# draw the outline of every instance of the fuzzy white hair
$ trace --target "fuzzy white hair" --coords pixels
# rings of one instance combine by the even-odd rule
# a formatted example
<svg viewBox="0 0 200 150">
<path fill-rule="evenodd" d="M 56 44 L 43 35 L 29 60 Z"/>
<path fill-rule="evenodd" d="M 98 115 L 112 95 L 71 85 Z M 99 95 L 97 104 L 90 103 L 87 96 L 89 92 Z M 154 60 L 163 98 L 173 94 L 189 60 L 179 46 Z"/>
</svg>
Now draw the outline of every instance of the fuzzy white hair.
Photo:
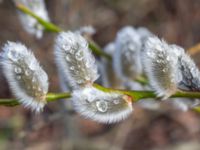
<svg viewBox="0 0 200 150">
<path fill-rule="evenodd" d="M 32 109 L 33 111 L 40 112 L 43 108 L 46 103 L 46 95 L 48 91 L 48 77 L 46 73 L 40 66 L 38 62 L 32 53 L 23 45 L 19 43 L 12 42 L 8 42 L 4 45 L 3 50 L 1 54 L 1 62 L 3 70 L 3 72 L 11 88 L 12 93 L 16 96 L 16 97 L 24 106 Z"/>
<path fill-rule="evenodd" d="M 170 96 L 175 93 L 177 89 L 177 85 L 182 79 L 182 77 L 179 70 L 177 66 L 178 64 L 178 58 L 184 53 L 183 49 L 175 45 L 168 45 L 165 41 L 161 40 L 156 37 L 149 37 L 146 42 L 144 47 L 144 51 L 142 53 L 142 59 L 144 67 L 144 69 L 152 87 L 155 91 L 156 94 L 160 97 L 164 97 L 164 99 L 168 98 Z"/>
<path fill-rule="evenodd" d="M 63 32 L 58 35 L 55 42 L 55 50 L 54 50 L 57 66 L 60 67 L 61 71 L 63 71 L 63 73 L 68 79 L 70 83 L 73 87 L 77 88 L 80 86 L 84 86 L 88 84 L 92 84 L 99 76 L 97 72 L 97 67 L 95 63 L 95 60 L 88 47 L 88 43 L 87 42 L 80 34 L 75 33 L 68 31 L 70 32 Z"/>
<path fill-rule="evenodd" d="M 118 122 L 126 118 L 130 115 L 133 110 L 132 106 L 132 102 L 128 96 L 115 93 L 107 93 L 99 90 L 93 87 L 86 87 L 86 88 L 75 90 L 72 95 L 73 103 L 75 107 L 75 110 L 81 114 L 83 116 L 102 123 L 113 123 Z"/>
</svg>

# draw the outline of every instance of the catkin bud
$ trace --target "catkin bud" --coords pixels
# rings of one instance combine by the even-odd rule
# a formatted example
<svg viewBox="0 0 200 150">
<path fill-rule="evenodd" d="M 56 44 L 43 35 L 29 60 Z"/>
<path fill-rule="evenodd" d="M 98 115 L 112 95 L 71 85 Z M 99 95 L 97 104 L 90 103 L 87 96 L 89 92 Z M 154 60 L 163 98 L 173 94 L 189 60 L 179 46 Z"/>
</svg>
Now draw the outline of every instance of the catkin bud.
<svg viewBox="0 0 200 150">
<path fill-rule="evenodd" d="M 145 71 L 148 78 L 152 87 L 155 91 L 158 96 L 162 97 L 167 98 L 177 91 L 177 83 L 181 81 L 182 78 L 177 66 L 178 64 L 178 58 L 183 52 L 183 50 L 177 46 L 173 45 L 169 45 L 164 41 L 159 40 L 157 37 L 152 37 L 148 38 L 145 44 L 144 49 L 142 56 Z"/>
<path fill-rule="evenodd" d="M 41 68 L 38 62 L 32 53 L 23 45 L 19 43 L 9 42 L 3 46 L 3 51 L 1 54 L 1 62 L 4 74 L 7 79 L 12 91 L 12 92 L 21 103 L 27 107 L 37 112 L 41 111 L 46 103 L 46 95 L 48 91 L 48 77 L 44 70 Z"/>
<path fill-rule="evenodd" d="M 73 102 L 75 107 L 75 110 L 85 117 L 103 123 L 112 123 L 120 121 L 126 118 L 132 111 L 133 110 L 132 105 L 131 97 L 125 95 L 114 93 L 106 93 L 97 89 L 93 87 L 87 87 L 79 90 L 75 90 L 72 95 Z"/>
<path fill-rule="evenodd" d="M 84 86 L 92 84 L 98 77 L 97 71 L 97 67 L 95 63 L 95 60 L 88 47 L 88 43 L 87 42 L 80 34 L 75 33 L 68 31 L 70 32 L 63 32 L 58 35 L 55 42 L 55 54 L 57 66 L 60 68 L 64 75 L 68 78 L 71 85 L 75 87 Z"/>
<path fill-rule="evenodd" d="M 133 80 L 142 73 L 142 68 L 140 56 L 141 44 L 140 37 L 136 30 L 134 30 L 134 28 L 128 26 L 123 28 L 117 33 L 117 37 L 115 42 L 116 48 L 115 46 L 116 50 L 114 56 L 114 60 L 113 62 L 114 68 L 118 76 L 125 81 L 130 80 L 128 81 Z"/>
<path fill-rule="evenodd" d="M 37 20 L 30 16 L 21 12 L 17 12 L 19 13 L 19 17 L 22 24 L 25 30 L 29 33 L 36 36 L 38 39 L 42 37 L 43 36 L 43 32 L 44 28 Z M 22 4 L 28 8 L 38 16 L 45 20 L 45 21 L 49 21 L 48 13 L 46 9 L 44 0 L 15 0 L 13 1 L 17 4 L 15 5 Z"/>
<path fill-rule="evenodd" d="M 184 55 L 183 53 L 179 59 L 178 67 L 182 75 L 182 79 L 179 84 L 179 88 L 183 90 L 198 91 L 200 91 L 200 74 L 199 70 L 192 59 L 186 54 L 184 52 Z"/>
</svg>

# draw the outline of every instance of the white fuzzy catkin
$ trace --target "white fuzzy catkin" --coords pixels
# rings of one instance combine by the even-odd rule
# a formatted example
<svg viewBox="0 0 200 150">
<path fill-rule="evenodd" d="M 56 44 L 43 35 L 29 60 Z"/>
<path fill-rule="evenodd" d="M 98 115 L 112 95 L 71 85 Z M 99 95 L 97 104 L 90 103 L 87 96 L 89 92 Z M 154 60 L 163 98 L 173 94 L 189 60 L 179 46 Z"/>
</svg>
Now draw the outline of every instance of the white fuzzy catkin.
<svg viewBox="0 0 200 150">
<path fill-rule="evenodd" d="M 169 45 L 164 41 L 159 40 L 157 37 L 152 37 L 148 38 L 145 44 L 143 53 L 142 58 L 143 63 L 146 74 L 149 80 L 152 87 L 155 91 L 158 96 L 161 97 L 167 98 L 176 92 L 177 88 L 177 84 L 182 80 L 182 77 L 179 71 L 177 66 L 178 64 L 178 57 L 182 56 L 183 51 L 184 50 L 179 47 L 174 45 Z"/>
<path fill-rule="evenodd" d="M 11 88 L 13 95 L 15 95 L 18 100 L 26 107 L 30 108 L 36 112 L 40 112 L 43 108 L 46 103 L 46 95 L 48 91 L 48 77 L 44 70 L 41 68 L 38 62 L 32 53 L 23 45 L 19 43 L 11 42 L 7 42 L 7 44 L 5 44 L 3 48 L 3 52 L 1 54 L 1 63 L 5 77 L 6 77 Z"/>
<path fill-rule="evenodd" d="M 44 28 L 37 20 L 30 16 L 21 12 L 17 12 L 19 13 L 19 17 L 22 24 L 25 30 L 29 33 L 36 36 L 36 38 L 40 39 L 43 35 L 43 32 Z M 48 13 L 46 8 L 44 0 L 12 0 L 17 4 L 22 4 L 28 8 L 38 16 L 45 20 L 45 21 L 49 21 Z"/>
<path fill-rule="evenodd" d="M 63 32 L 58 35 L 55 42 L 55 54 L 57 66 L 60 67 L 61 71 L 63 71 L 63 73 L 68 79 L 71 85 L 76 88 L 82 86 L 90 85 L 91 84 L 98 78 L 97 67 L 95 63 L 95 60 L 88 47 L 88 43 L 87 42 L 80 34 L 75 33 L 68 31 L 70 32 Z"/>
<path fill-rule="evenodd" d="M 81 114 L 83 116 L 102 123 L 114 123 L 122 120 L 129 116 L 133 110 L 132 106 L 132 102 L 130 97 L 126 95 L 123 95 L 115 93 L 106 93 L 97 89 L 93 87 L 87 87 L 79 90 L 75 90 L 72 95 L 73 103 L 75 107 L 75 110 Z"/>
<path fill-rule="evenodd" d="M 141 45 L 140 36 L 135 29 L 129 26 L 122 28 L 117 34 L 117 36 L 115 42 L 115 48 L 116 48 L 114 56 L 114 60 L 113 62 L 114 68 L 118 76 L 122 79 L 126 81 L 128 80 L 129 81 L 133 80 L 142 73 L 142 68 L 140 56 Z"/>
<path fill-rule="evenodd" d="M 178 67 L 182 76 L 182 80 L 180 81 L 179 85 L 178 85 L 180 89 L 184 90 L 195 91 L 200 91 L 200 74 L 199 70 L 192 59 L 186 54 L 184 52 L 184 55 L 183 53 L 179 59 Z"/>
</svg>

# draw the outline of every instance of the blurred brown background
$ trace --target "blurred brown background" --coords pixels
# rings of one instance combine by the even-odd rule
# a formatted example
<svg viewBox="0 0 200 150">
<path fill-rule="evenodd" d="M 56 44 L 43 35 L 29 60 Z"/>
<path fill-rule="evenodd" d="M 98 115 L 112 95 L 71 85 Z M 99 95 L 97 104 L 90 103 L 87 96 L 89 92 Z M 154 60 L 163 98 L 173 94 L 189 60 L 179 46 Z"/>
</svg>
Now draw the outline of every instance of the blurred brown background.
<svg viewBox="0 0 200 150">
<path fill-rule="evenodd" d="M 161 111 L 151 111 L 136 109 L 132 115 L 126 120 L 114 125 L 103 125 L 83 118 L 71 112 L 66 111 L 60 102 L 51 102 L 45 109 L 43 113 L 36 115 L 21 106 L 13 107 L 6 107 L 0 106 L 0 150 L 24 150 L 22 149 L 31 150 L 152 150 L 200 150 L 200 120 L 199 115 L 192 111 L 186 112 L 182 112 L 172 109 L 166 108 Z M 103 47 L 107 43 L 115 38 L 116 32 L 124 25 L 142 26 L 146 27 L 155 34 L 167 40 L 168 42 L 180 45 L 187 49 L 200 41 L 200 0 L 46 0 L 47 7 L 52 22 L 67 30 L 70 29 L 76 29 L 84 25 L 91 25 L 95 27 L 97 32 L 94 36 L 95 41 Z M 2 0 L 0 4 L 0 46 L 8 40 L 15 41 L 20 41 L 32 49 L 49 75 L 50 81 L 50 91 L 54 92 L 59 91 L 58 78 L 57 79 L 56 69 L 53 57 L 53 43 L 55 34 L 51 33 L 46 33 L 42 39 L 38 40 L 24 31 L 18 19 L 15 7 L 11 0 Z M 11 97 L 9 89 L 1 71 L 0 72 L 0 98 Z M 195 55 L 195 60 L 199 65 L 198 59 L 199 55 Z"/>
</svg>

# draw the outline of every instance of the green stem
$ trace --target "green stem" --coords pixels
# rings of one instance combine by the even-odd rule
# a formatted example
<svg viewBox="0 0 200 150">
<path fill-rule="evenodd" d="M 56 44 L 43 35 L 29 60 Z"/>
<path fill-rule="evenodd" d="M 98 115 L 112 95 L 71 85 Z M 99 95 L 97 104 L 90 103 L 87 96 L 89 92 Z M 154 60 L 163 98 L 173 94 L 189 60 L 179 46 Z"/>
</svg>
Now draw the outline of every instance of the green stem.
<svg viewBox="0 0 200 150">
<path fill-rule="evenodd" d="M 48 93 L 46 98 L 47 102 L 57 101 L 57 100 L 65 98 L 70 98 L 71 96 L 71 94 L 69 93 Z M 7 106 L 13 107 L 12 106 L 20 105 L 20 102 L 16 99 L 0 99 L 0 105 Z"/>
<path fill-rule="evenodd" d="M 113 92 L 127 95 L 131 96 L 133 101 L 135 102 L 141 100 L 141 99 L 150 98 L 156 98 L 156 96 L 153 91 L 131 91 L 123 90 L 119 90 L 108 88 L 106 88 L 97 84 L 93 84 L 93 86 L 102 91 L 110 93 L 111 92 Z"/>
<path fill-rule="evenodd" d="M 0 105 L 5 106 L 9 106 L 10 107 L 18 105 L 20 105 L 19 101 L 18 101 L 15 99 L 0 99 Z"/>
<path fill-rule="evenodd" d="M 158 98 L 154 92 L 152 91 L 133 91 L 119 90 L 115 90 L 110 88 L 106 88 L 97 84 L 93 84 L 93 86 L 102 91 L 106 92 L 110 93 L 108 92 L 113 92 L 127 95 L 131 96 L 133 102 L 136 102 L 143 99 Z M 182 91 L 177 91 L 175 94 L 170 97 L 170 98 L 200 98 L 200 92 L 196 92 Z M 200 106 L 195 106 L 197 107 L 191 108 L 195 111 L 199 113 L 200 113 Z M 174 99 L 170 99 L 172 100 Z"/>
<path fill-rule="evenodd" d="M 112 60 L 112 57 L 108 54 L 101 50 L 101 49 L 94 41 L 90 40 L 89 43 L 89 47 L 96 55 L 105 57 L 106 58 L 109 60 Z"/>
<path fill-rule="evenodd" d="M 44 27 L 46 31 L 54 32 L 56 33 L 64 31 L 64 30 L 60 28 L 54 24 L 50 22 L 46 21 L 40 17 L 38 16 L 33 12 L 25 6 L 21 4 L 17 4 L 16 6 L 18 10 L 19 10 L 28 15 L 29 15 L 37 20 L 38 22 L 39 23 Z M 109 60 L 113 59 L 112 58 L 109 54 L 106 53 L 102 50 L 101 49 L 94 41 L 91 40 L 87 42 L 89 42 L 89 47 L 96 55 L 104 57 Z"/>
<path fill-rule="evenodd" d="M 48 94 L 46 100 L 47 98 L 47 102 L 50 102 L 55 101 L 60 99 L 69 98 L 71 97 L 71 94 L 69 93 L 50 93 Z"/>
<path fill-rule="evenodd" d="M 123 90 L 119 90 L 108 88 L 106 88 L 102 86 L 97 84 L 93 84 L 93 86 L 102 91 L 107 92 L 112 92 L 119 93 L 131 96 L 134 102 L 138 101 L 142 99 L 151 98 L 158 98 L 154 92 L 152 91 L 133 91 Z M 200 98 L 200 92 L 196 92 L 184 91 L 178 91 L 169 98 Z"/>
<path fill-rule="evenodd" d="M 139 101 L 143 99 L 152 98 L 157 98 L 156 94 L 152 91 L 134 91 L 120 90 L 108 88 L 106 88 L 97 84 L 93 84 L 94 87 L 104 92 L 110 93 L 111 92 L 118 93 L 126 95 L 131 96 L 133 102 L 135 102 Z M 200 92 L 196 92 L 182 91 L 178 91 L 173 95 L 172 94 L 171 98 L 200 98 Z M 71 97 L 71 93 L 48 93 L 46 98 L 47 102 L 49 102 L 56 101 L 60 99 L 69 98 Z M 12 107 L 13 106 L 20 105 L 20 103 L 18 100 L 14 99 L 0 99 L 0 105 Z M 192 109 L 200 113 L 200 107 L 196 107 Z"/>
</svg>

